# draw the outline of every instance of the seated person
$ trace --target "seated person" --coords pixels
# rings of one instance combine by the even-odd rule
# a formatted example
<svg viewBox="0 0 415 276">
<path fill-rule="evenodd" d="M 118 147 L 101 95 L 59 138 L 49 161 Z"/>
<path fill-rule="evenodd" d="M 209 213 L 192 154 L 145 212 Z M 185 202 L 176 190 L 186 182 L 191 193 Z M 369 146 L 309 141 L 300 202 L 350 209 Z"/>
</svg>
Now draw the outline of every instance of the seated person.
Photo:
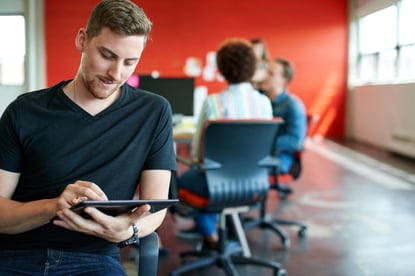
<svg viewBox="0 0 415 276">
<path fill-rule="evenodd" d="M 225 118 L 236 119 L 246 119 L 250 118 L 265 119 L 272 119 L 272 111 L 270 102 L 268 98 L 253 88 L 250 82 L 255 71 L 256 65 L 256 58 L 251 43 L 245 40 L 236 38 L 227 40 L 222 44 L 217 53 L 217 65 L 220 72 L 228 83 L 227 87 L 224 91 L 208 96 L 205 100 L 202 107 L 197 125 L 197 129 L 193 139 L 192 156 L 195 160 L 200 160 L 199 152 L 202 127 L 205 120 Z M 198 213 L 194 218 L 197 228 L 204 237 L 204 244 L 206 248 L 211 249 L 215 248 L 218 238 L 216 230 L 217 214 L 207 213 Z M 182 174 L 177 180 L 178 189 L 184 188 L 200 196 L 208 197 L 208 192 L 205 174 L 195 169 L 191 169 Z"/>
<path fill-rule="evenodd" d="M 279 160 L 279 173 L 288 173 L 294 162 L 294 158 L 295 152 L 302 149 L 306 134 L 306 115 L 305 108 L 301 100 L 287 91 L 287 86 L 293 78 L 294 70 L 290 62 L 282 58 L 278 58 L 269 62 L 268 69 L 268 73 L 262 84 L 262 88 L 270 99 L 272 103 L 273 112 L 273 116 L 282 118 L 284 122 L 279 129 L 275 144 L 275 148 L 276 154 Z"/>
<path fill-rule="evenodd" d="M 263 92 L 261 89 L 261 85 L 267 74 L 268 54 L 268 52 L 265 44 L 263 40 L 259 38 L 253 38 L 249 41 L 252 43 L 254 52 L 257 59 L 257 63 L 255 72 L 251 80 L 252 84 L 254 88 L 261 92 Z"/>
</svg>

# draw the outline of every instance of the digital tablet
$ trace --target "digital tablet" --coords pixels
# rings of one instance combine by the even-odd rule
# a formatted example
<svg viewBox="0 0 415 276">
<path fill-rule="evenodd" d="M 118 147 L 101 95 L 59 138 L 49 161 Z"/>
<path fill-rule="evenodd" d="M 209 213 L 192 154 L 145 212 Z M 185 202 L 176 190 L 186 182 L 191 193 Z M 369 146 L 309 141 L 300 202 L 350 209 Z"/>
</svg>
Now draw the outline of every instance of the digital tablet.
<svg viewBox="0 0 415 276">
<path fill-rule="evenodd" d="M 179 202 L 179 199 L 168 199 L 166 200 L 118 200 L 96 201 L 86 200 L 79 203 L 71 207 L 71 210 L 87 218 L 87 215 L 82 211 L 87 207 L 94 207 L 104 213 L 108 215 L 115 216 L 131 211 L 136 208 L 143 205 L 148 204 L 151 206 L 150 212 L 153 213 L 169 207 Z"/>
</svg>

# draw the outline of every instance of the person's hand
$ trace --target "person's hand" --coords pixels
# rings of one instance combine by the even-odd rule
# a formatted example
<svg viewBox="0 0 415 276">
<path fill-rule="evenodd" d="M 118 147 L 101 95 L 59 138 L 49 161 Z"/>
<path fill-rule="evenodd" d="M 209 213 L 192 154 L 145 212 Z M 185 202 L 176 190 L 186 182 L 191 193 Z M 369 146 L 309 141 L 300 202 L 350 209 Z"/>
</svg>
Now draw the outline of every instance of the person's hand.
<svg viewBox="0 0 415 276">
<path fill-rule="evenodd" d="M 93 235 L 115 243 L 117 243 L 129 239 L 133 234 L 132 224 L 137 222 L 141 218 L 150 214 L 150 205 L 146 204 L 137 208 L 132 212 L 114 217 L 105 214 L 93 207 L 85 207 L 84 212 L 91 218 L 87 219 L 73 212 L 69 209 L 60 210 L 57 214 L 59 219 L 52 221 L 55 225 L 63 227 L 67 229 L 84 233 L 89 235 Z M 140 229 L 139 225 L 136 226 Z"/>
<path fill-rule="evenodd" d="M 108 199 L 104 192 L 100 188 L 99 186 L 91 182 L 79 180 L 72 184 L 68 184 L 65 189 L 59 197 L 56 204 L 57 211 L 62 210 L 69 208 L 83 200 L 108 200 Z"/>
</svg>

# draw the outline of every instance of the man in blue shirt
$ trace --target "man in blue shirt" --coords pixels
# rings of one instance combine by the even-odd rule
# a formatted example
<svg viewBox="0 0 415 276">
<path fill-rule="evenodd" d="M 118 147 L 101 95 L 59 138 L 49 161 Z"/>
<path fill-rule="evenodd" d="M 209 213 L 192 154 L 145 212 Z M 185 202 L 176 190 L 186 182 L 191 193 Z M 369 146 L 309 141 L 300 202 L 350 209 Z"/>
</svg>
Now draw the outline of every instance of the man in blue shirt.
<svg viewBox="0 0 415 276">
<path fill-rule="evenodd" d="M 273 109 L 273 116 L 283 118 L 284 123 L 280 128 L 278 135 L 275 142 L 275 150 L 280 162 L 279 167 L 279 173 L 288 173 L 294 162 L 294 158 L 295 152 L 302 149 L 306 133 L 306 114 L 304 105 L 301 100 L 287 91 L 287 87 L 294 75 L 294 70 L 292 64 L 288 61 L 282 58 L 278 58 L 269 62 L 267 75 L 262 84 L 261 88 L 271 100 Z"/>
</svg>

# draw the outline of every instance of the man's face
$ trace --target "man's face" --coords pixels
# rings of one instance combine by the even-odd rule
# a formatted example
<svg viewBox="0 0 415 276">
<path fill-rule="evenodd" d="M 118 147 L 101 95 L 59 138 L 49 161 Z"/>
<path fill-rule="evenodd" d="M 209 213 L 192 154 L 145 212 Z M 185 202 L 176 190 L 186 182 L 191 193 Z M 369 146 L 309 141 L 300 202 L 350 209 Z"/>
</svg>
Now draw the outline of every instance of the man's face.
<svg viewBox="0 0 415 276">
<path fill-rule="evenodd" d="M 89 40 L 85 40 L 82 48 L 81 71 L 83 82 L 90 94 L 96 98 L 105 99 L 117 91 L 132 74 L 135 68 L 138 63 L 144 48 L 145 42 L 145 36 L 137 35 L 129 36 L 116 34 L 107 28 L 103 28 L 99 35 Z"/>
<path fill-rule="evenodd" d="M 261 86 L 264 91 L 269 95 L 274 96 L 278 95 L 284 90 L 287 83 L 286 79 L 283 75 L 284 68 L 283 65 L 273 61 L 271 61 L 268 66 L 268 70 L 267 75 Z"/>
<path fill-rule="evenodd" d="M 263 59 L 264 45 L 261 43 L 256 43 L 252 45 L 253 49 L 253 50 L 256 57 L 258 61 L 261 61 Z"/>
</svg>

